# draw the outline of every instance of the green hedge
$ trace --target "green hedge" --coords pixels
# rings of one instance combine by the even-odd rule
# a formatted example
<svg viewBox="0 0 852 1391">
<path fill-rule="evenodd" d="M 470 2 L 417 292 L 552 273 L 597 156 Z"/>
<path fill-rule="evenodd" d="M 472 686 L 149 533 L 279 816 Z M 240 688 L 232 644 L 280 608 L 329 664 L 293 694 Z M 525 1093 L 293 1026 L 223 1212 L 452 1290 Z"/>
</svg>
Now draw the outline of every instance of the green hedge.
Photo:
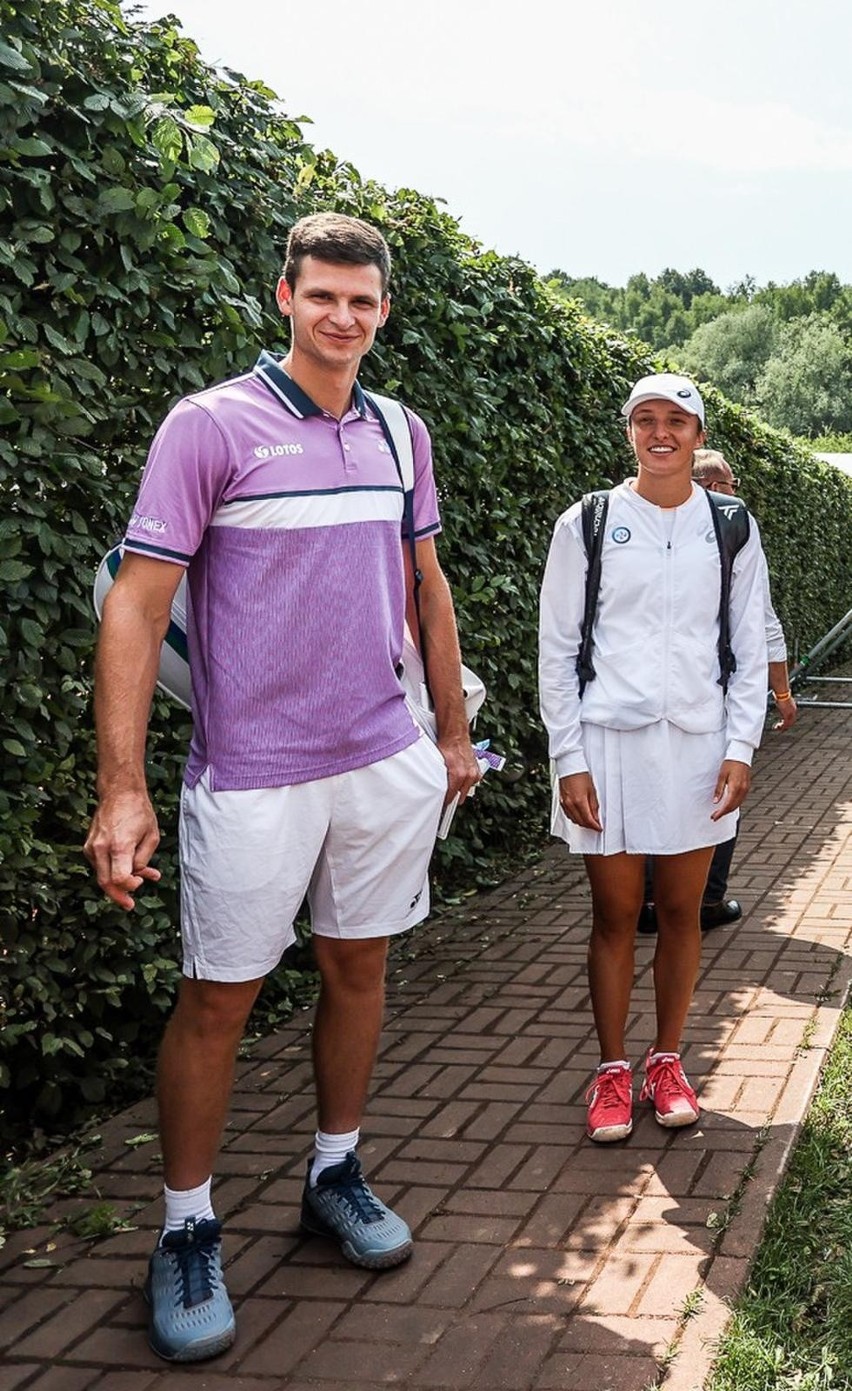
<svg viewBox="0 0 852 1391">
<path fill-rule="evenodd" d="M 123 529 L 153 429 L 176 396 L 250 366 L 259 346 L 283 341 L 271 294 L 288 227 L 296 215 L 331 205 L 381 225 L 397 258 L 391 319 L 365 369 L 365 382 L 404 396 L 432 427 L 446 529 L 439 548 L 456 596 L 465 655 L 491 687 L 481 729 L 526 772 L 515 782 L 492 776 L 435 860 L 443 891 L 499 874 L 507 858 L 545 838 L 547 773 L 535 689 L 535 616 L 538 586 L 553 520 L 582 490 L 622 476 L 629 464 L 617 411 L 630 380 L 650 366 L 649 357 L 553 298 L 526 263 L 481 250 L 431 201 L 408 189 L 391 194 L 310 147 L 264 86 L 203 65 L 193 44 L 169 24 L 131 25 L 111 0 L 0 0 L 0 375 L 0 574 L 7 595 L 0 635 L 0 734 L 5 764 L 0 806 L 0 911 L 3 923 L 0 1050 L 1 1137 L 18 1135 L 34 1115 L 43 1126 L 74 1123 L 92 1106 L 112 1103 L 137 1081 L 173 994 L 176 971 L 175 821 L 186 725 L 164 701 L 156 702 L 150 738 L 150 777 L 165 839 L 157 860 L 164 877 L 129 918 L 103 900 L 79 852 L 93 801 L 90 580 L 101 552 Z M 730 448 L 767 538 L 778 604 L 791 636 L 807 647 L 848 607 L 850 482 L 710 393 L 712 442 Z M 285 1008 L 292 979 L 284 972 L 265 992 L 268 1008 Z"/>
</svg>

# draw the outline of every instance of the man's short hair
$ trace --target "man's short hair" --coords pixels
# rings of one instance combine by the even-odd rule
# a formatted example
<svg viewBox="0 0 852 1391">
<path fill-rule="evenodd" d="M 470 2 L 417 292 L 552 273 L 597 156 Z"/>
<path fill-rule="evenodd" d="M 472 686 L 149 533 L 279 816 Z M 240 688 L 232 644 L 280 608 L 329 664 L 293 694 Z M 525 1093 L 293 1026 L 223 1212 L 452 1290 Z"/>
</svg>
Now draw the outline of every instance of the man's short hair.
<svg viewBox="0 0 852 1391">
<path fill-rule="evenodd" d="M 692 476 L 697 482 L 709 477 L 714 480 L 727 478 L 728 472 L 733 476 L 733 471 L 721 451 L 707 448 L 700 448 L 693 451 Z"/>
<path fill-rule="evenodd" d="M 283 274 L 290 288 L 294 290 L 303 259 L 308 256 L 334 264 L 376 265 L 380 273 L 383 296 L 387 294 L 391 272 L 391 255 L 386 240 L 377 229 L 358 218 L 333 212 L 321 212 L 301 218 L 292 228 L 288 237 Z"/>
</svg>

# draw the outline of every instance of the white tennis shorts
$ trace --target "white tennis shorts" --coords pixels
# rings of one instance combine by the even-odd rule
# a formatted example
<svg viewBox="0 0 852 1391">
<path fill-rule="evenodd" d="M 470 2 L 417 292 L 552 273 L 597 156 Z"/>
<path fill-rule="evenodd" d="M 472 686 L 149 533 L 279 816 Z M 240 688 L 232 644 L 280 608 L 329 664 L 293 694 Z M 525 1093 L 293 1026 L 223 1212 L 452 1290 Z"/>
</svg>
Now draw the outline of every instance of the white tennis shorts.
<svg viewBox="0 0 852 1391">
<path fill-rule="evenodd" d="M 422 734 L 416 742 L 389 758 L 346 773 L 306 783 L 267 789 L 212 792 L 206 772 L 194 787 L 182 789 L 180 825 L 181 913 L 185 976 L 235 983 L 263 977 L 276 967 L 285 949 L 295 941 L 294 920 L 307 894 L 313 933 L 347 939 L 383 937 L 401 933 L 429 915 L 428 867 L 447 789 L 446 765 L 434 744 Z"/>
</svg>

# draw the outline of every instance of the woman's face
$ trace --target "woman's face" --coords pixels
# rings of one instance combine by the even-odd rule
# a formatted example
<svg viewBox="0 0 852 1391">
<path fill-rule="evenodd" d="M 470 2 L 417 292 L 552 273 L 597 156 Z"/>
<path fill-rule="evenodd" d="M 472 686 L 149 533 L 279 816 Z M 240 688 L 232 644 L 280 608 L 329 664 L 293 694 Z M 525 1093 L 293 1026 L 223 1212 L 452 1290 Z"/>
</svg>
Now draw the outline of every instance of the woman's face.
<svg viewBox="0 0 852 1391">
<path fill-rule="evenodd" d="M 640 403 L 631 414 L 627 434 L 642 472 L 661 479 L 682 475 L 691 475 L 693 451 L 703 443 L 705 436 L 698 417 L 664 399 L 654 399 Z"/>
</svg>

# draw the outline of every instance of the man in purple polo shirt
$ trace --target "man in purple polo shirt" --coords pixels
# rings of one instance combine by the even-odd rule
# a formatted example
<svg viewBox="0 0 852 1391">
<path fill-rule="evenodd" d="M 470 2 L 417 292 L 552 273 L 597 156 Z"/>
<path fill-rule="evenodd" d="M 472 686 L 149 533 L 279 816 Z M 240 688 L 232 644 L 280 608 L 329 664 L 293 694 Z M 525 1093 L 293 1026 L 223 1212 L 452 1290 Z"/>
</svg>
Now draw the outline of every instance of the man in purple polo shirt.
<svg viewBox="0 0 852 1391">
<path fill-rule="evenodd" d="M 470 742 L 459 677 L 460 657 L 451 596 L 433 542 L 440 527 L 428 432 L 409 412 L 415 467 L 414 511 L 420 631 L 439 728 L 437 749 L 415 726 L 396 674 L 413 583 L 403 545 L 403 487 L 389 440 L 355 377 L 389 311 L 390 252 L 379 232 L 359 220 L 326 212 L 302 220 L 292 229 L 276 302 L 291 326 L 291 350 L 282 358 L 264 352 L 252 372 L 179 402 L 154 440 L 125 540 L 125 558 L 104 607 L 96 670 L 99 803 L 85 848 L 106 894 L 128 911 L 142 882 L 160 877 L 150 862 L 160 837 L 143 773 L 147 723 L 161 645 L 180 578 L 188 570 L 193 732 L 182 792 L 180 836 L 183 979 L 160 1054 L 158 1097 L 165 1175 L 166 1225 L 149 1267 L 150 1341 L 170 1361 L 197 1361 L 224 1350 L 235 1336 L 233 1311 L 221 1276 L 221 1226 L 211 1208 L 211 1176 L 229 1103 L 235 1053 L 264 977 L 294 940 L 293 917 L 308 894 L 321 987 L 313 1038 L 319 1128 L 304 1187 L 300 1222 L 307 1231 L 334 1238 L 349 1261 L 372 1269 L 396 1265 L 411 1253 L 410 1229 L 366 1186 L 355 1151 L 381 1029 L 387 940 L 427 916 L 427 866 L 443 804 L 469 792 L 480 776 Z"/>
</svg>

